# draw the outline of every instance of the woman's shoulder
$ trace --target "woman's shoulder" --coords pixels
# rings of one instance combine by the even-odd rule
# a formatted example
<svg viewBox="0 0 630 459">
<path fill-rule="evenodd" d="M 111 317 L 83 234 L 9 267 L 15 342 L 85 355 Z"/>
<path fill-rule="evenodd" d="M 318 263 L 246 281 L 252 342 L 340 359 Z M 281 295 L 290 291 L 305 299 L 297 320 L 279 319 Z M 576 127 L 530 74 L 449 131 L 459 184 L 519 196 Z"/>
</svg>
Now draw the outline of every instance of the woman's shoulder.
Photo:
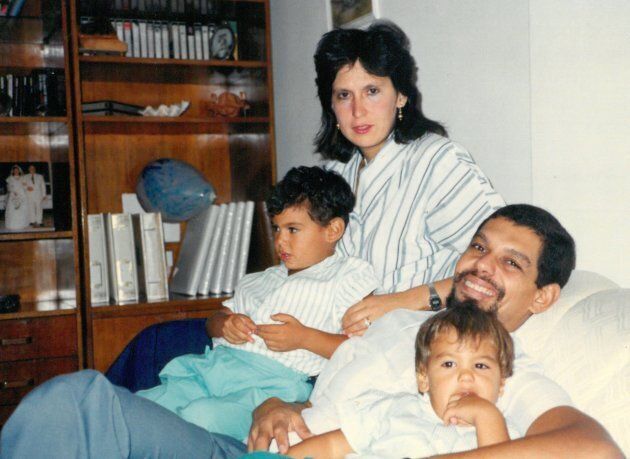
<svg viewBox="0 0 630 459">
<path fill-rule="evenodd" d="M 412 141 L 406 145 L 401 146 L 406 151 L 407 161 L 417 164 L 416 166 L 424 168 L 430 165 L 449 168 L 458 163 L 475 164 L 473 157 L 467 149 L 459 143 L 440 135 L 432 133 L 427 133 L 421 137 Z"/>
</svg>

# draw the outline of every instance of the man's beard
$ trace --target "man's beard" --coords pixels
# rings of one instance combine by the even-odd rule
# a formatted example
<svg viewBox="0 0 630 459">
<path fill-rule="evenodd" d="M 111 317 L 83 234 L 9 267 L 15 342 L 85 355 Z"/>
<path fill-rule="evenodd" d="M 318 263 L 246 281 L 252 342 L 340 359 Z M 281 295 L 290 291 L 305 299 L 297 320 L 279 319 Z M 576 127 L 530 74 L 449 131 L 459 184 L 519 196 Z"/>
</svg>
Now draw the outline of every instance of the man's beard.
<svg viewBox="0 0 630 459">
<path fill-rule="evenodd" d="M 446 307 L 448 308 L 464 306 L 474 306 L 481 309 L 486 310 L 489 312 L 497 312 L 499 308 L 499 304 L 505 295 L 505 290 L 498 286 L 493 280 L 483 277 L 475 270 L 469 270 L 456 273 L 453 279 L 453 286 L 446 300 Z M 496 300 L 488 309 L 480 307 L 478 300 L 468 298 L 461 300 L 456 297 L 456 287 L 459 282 L 463 282 L 463 278 L 470 274 L 471 274 L 488 283 L 498 292 Z"/>
</svg>

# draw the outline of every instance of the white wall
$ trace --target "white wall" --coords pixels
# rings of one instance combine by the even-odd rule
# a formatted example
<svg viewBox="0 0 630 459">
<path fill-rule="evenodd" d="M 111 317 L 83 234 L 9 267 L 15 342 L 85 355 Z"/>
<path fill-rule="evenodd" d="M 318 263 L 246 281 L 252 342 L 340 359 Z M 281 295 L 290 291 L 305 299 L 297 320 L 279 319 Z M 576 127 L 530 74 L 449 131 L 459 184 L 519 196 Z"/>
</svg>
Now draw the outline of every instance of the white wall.
<svg viewBox="0 0 630 459">
<path fill-rule="evenodd" d="M 531 202 L 549 209 L 563 222 L 578 241 L 578 268 L 602 272 L 622 285 L 630 287 L 630 263 L 621 263 L 630 257 L 630 180 L 623 180 L 630 171 L 630 76 L 629 1 L 623 0 L 379 0 L 381 15 L 399 24 L 410 38 L 412 51 L 419 68 L 419 86 L 423 95 L 425 114 L 446 124 L 452 139 L 466 146 L 508 202 Z M 326 28 L 324 0 L 271 0 L 278 169 L 279 178 L 292 166 L 315 163 L 312 140 L 319 124 L 312 58 L 317 41 Z"/>
<path fill-rule="evenodd" d="M 626 0 L 581 1 L 573 0 L 530 0 L 531 44 L 533 200 L 537 204 L 549 209 L 563 222 L 576 239 L 578 251 L 578 267 L 604 273 L 623 286 L 630 288 L 630 1 Z"/>
</svg>

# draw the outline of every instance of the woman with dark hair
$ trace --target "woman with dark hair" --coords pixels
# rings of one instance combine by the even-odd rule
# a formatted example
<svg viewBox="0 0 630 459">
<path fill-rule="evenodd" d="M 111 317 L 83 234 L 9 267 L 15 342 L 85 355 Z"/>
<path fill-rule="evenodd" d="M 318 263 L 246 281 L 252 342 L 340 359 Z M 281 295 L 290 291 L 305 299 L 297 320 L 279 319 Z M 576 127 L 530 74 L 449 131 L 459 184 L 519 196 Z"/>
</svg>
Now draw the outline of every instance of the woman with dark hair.
<svg viewBox="0 0 630 459">
<path fill-rule="evenodd" d="M 438 309 L 450 290 L 452 273 L 456 260 L 465 249 L 479 223 L 504 202 L 464 148 L 448 139 L 445 127 L 422 114 L 421 96 L 416 86 L 416 65 L 410 53 L 408 38 L 395 24 L 379 20 L 366 29 L 338 29 L 324 34 L 315 52 L 316 80 L 322 111 L 321 126 L 315 140 L 318 152 L 329 161 L 327 167 L 340 173 L 352 186 L 358 199 L 345 235 L 338 247 L 345 254 L 360 257 L 371 263 L 382 280 L 381 289 L 348 310 L 344 318 L 344 330 L 350 334 L 362 334 L 372 321 L 395 308 L 422 309 Z"/>
</svg>

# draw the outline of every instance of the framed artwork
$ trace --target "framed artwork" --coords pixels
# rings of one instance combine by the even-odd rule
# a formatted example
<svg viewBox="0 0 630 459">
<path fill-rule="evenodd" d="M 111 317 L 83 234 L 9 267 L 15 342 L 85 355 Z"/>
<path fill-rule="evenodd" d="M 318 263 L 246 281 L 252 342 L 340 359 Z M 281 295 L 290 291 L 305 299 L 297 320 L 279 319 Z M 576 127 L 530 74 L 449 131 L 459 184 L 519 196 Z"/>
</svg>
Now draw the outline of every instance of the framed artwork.
<svg viewBox="0 0 630 459">
<path fill-rule="evenodd" d="M 329 30 L 336 28 L 361 28 L 370 24 L 374 19 L 379 18 L 380 14 L 378 4 L 378 0 L 325 0 L 327 12 Z"/>
<path fill-rule="evenodd" d="M 53 229 L 52 207 L 52 177 L 50 163 L 46 162 L 0 162 L 0 233 L 39 231 L 48 231 Z"/>
</svg>

